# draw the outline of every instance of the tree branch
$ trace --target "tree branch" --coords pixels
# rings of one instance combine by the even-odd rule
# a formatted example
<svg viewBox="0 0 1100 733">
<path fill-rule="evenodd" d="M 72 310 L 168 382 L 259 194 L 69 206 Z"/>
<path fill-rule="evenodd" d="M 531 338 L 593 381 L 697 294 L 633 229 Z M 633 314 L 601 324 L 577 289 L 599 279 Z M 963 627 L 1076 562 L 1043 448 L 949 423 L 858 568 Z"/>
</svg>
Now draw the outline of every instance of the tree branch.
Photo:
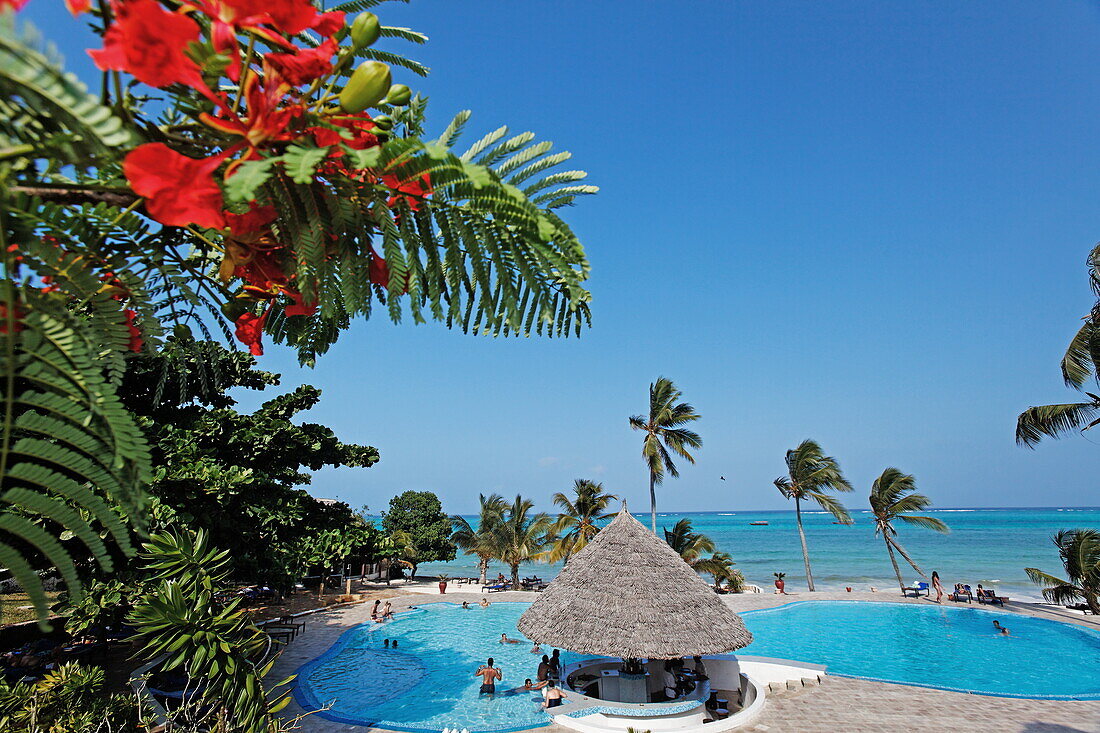
<svg viewBox="0 0 1100 733">
<path fill-rule="evenodd" d="M 140 197 L 130 190 L 121 188 L 113 189 L 97 189 L 93 188 L 41 186 L 12 186 L 9 190 L 14 193 L 21 193 L 39 198 L 46 201 L 63 204 L 103 203 L 124 208 L 133 205 Z"/>
</svg>

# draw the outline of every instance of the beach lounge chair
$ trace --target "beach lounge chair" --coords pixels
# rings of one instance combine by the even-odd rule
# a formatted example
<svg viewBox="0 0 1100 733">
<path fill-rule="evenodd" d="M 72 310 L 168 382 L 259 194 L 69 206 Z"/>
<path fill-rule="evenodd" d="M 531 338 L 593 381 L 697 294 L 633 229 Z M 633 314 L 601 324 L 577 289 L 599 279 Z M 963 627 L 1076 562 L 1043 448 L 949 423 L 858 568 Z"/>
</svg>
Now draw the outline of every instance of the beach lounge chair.
<svg viewBox="0 0 1100 733">
<path fill-rule="evenodd" d="M 991 589 L 980 589 L 976 597 L 980 605 L 981 604 L 1000 604 L 1003 608 L 1005 600 L 1010 600 L 1006 597 L 997 596 L 995 592 Z"/>
<path fill-rule="evenodd" d="M 922 591 L 926 597 L 929 593 L 929 584 L 926 582 L 919 582 L 912 586 L 902 588 L 903 597 L 907 597 L 910 592 L 914 593 L 914 597 L 920 597 Z"/>
<path fill-rule="evenodd" d="M 506 582 L 504 583 L 496 583 L 488 584 L 482 587 L 482 592 L 496 592 L 505 591 L 509 589 L 510 583 Z"/>
<path fill-rule="evenodd" d="M 966 602 L 971 603 L 973 599 L 973 596 L 969 586 L 957 585 L 956 588 L 949 597 L 952 601 L 959 602 L 966 600 Z"/>
</svg>

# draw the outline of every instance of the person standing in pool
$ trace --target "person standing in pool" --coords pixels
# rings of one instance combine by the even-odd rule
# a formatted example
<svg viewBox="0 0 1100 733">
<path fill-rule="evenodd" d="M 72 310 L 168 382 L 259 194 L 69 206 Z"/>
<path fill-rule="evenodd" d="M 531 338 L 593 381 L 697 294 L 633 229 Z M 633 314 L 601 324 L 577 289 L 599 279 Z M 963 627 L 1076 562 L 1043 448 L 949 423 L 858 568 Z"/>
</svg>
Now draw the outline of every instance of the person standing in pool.
<svg viewBox="0 0 1100 733">
<path fill-rule="evenodd" d="M 502 671 L 494 666 L 494 659 L 489 657 L 486 665 L 480 666 L 474 675 L 482 677 L 482 683 L 480 687 L 479 694 L 495 694 L 495 682 L 502 679 Z"/>
<path fill-rule="evenodd" d="M 550 665 L 550 678 L 555 680 L 560 679 L 561 671 L 560 651 L 558 649 L 554 649 L 549 661 Z"/>
<path fill-rule="evenodd" d="M 564 697 L 563 693 L 556 686 L 554 681 L 550 680 L 547 684 L 542 693 L 544 698 L 543 708 L 547 709 L 560 706 Z"/>
<path fill-rule="evenodd" d="M 542 660 L 538 666 L 536 678 L 540 682 L 544 683 L 549 680 L 551 667 L 550 660 L 547 655 L 543 655 Z"/>
<path fill-rule="evenodd" d="M 932 585 L 936 593 L 936 603 L 942 603 L 942 598 L 944 593 L 942 585 L 937 571 L 933 571 L 932 576 Z"/>
</svg>

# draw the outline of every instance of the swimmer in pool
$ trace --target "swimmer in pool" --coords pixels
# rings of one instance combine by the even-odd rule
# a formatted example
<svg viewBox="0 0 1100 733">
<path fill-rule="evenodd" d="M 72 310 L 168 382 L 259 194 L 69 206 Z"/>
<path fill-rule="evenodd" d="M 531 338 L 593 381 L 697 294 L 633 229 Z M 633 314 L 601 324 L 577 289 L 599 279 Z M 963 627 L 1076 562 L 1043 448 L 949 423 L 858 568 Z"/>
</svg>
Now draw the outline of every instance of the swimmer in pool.
<svg viewBox="0 0 1100 733">
<path fill-rule="evenodd" d="M 520 694 L 524 692 L 528 692 L 540 690 L 546 686 L 548 682 L 543 682 L 533 683 L 531 679 L 526 678 L 523 685 L 509 690 L 503 693 L 504 695 L 513 695 Z"/>
<path fill-rule="evenodd" d="M 1001 635 L 1006 636 L 1011 635 L 1008 629 L 1002 626 L 998 620 L 994 620 L 993 625 L 995 628 Z"/>
<path fill-rule="evenodd" d="M 487 600 L 487 598 L 483 597 L 479 603 L 479 604 L 482 608 L 486 608 L 490 606 L 491 604 L 492 603 Z"/>
<path fill-rule="evenodd" d="M 535 654 L 541 654 L 542 650 L 538 642 L 534 642 L 534 646 L 530 649 L 530 653 Z"/>
<path fill-rule="evenodd" d="M 469 610 L 470 608 L 469 604 L 467 601 L 463 601 L 460 607 L 464 610 Z"/>
<path fill-rule="evenodd" d="M 522 641 L 507 637 L 506 633 L 502 633 L 499 643 L 506 644 L 518 644 Z"/>
</svg>

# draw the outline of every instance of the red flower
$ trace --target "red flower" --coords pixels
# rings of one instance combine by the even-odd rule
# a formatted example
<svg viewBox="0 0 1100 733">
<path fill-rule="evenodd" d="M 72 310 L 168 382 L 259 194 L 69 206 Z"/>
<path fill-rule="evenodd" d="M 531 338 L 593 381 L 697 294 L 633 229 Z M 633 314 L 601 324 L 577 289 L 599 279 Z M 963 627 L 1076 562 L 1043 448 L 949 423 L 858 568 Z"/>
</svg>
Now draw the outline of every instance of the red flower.
<svg viewBox="0 0 1100 733">
<path fill-rule="evenodd" d="M 390 271 L 386 262 L 372 247 L 370 253 L 370 261 L 368 271 L 368 276 L 369 282 L 383 287 L 388 288 L 390 283 L 391 275 Z M 407 274 L 405 287 L 402 291 L 402 295 L 408 292 L 408 276 Z"/>
<path fill-rule="evenodd" d="M 91 5 L 91 0 L 65 0 L 66 5 L 71 14 L 75 17 L 89 10 Z"/>
<path fill-rule="evenodd" d="M 167 11 L 156 0 L 117 0 L 111 4 L 116 17 L 104 36 L 104 47 L 100 50 L 90 50 L 89 53 L 100 70 L 115 70 L 128 72 L 140 81 L 155 87 L 165 87 L 175 83 L 181 83 L 207 92 L 196 62 L 186 55 L 189 44 L 200 41 L 198 25 L 188 17 Z"/>
<path fill-rule="evenodd" d="M 25 310 L 16 304 L 13 310 L 12 314 L 14 321 L 14 330 L 17 332 L 24 330 L 25 326 L 20 321 L 24 318 L 26 314 Z M 0 303 L 0 334 L 8 335 L 8 316 L 9 318 L 8 306 L 6 303 Z"/>
<path fill-rule="evenodd" d="M 403 197 L 410 210 L 415 211 L 419 210 L 421 203 L 432 191 L 429 175 L 425 173 L 419 178 L 402 181 L 395 174 L 383 174 L 381 179 L 383 184 L 389 188 L 406 195 L 402 197 L 396 194 L 389 197 L 387 204 L 391 209 Z"/>
<path fill-rule="evenodd" d="M 236 320 L 235 337 L 248 347 L 251 354 L 258 356 L 263 355 L 263 348 L 261 340 L 265 321 L 267 316 L 267 310 L 259 317 L 247 311 Z"/>
<path fill-rule="evenodd" d="M 304 303 L 302 294 L 298 292 L 284 288 L 284 293 L 290 297 L 293 301 L 292 305 L 287 305 L 284 309 L 286 316 L 294 316 L 298 315 L 307 316 L 311 316 L 317 311 L 317 303 Z"/>
<path fill-rule="evenodd" d="M 137 312 L 132 309 L 127 309 L 124 311 L 125 317 L 125 322 L 129 331 L 129 347 L 130 351 L 137 353 L 142 350 L 144 343 L 141 331 L 137 328 L 136 323 Z"/>
<path fill-rule="evenodd" d="M 265 55 L 265 59 L 291 86 L 299 86 L 310 82 L 329 73 L 334 68 L 331 61 L 337 50 L 337 43 L 332 39 L 328 39 L 316 48 L 305 50 L 300 49 L 293 53 L 273 53 Z"/>
<path fill-rule="evenodd" d="M 30 0 L 0 0 L 0 11 L 4 11 L 10 9 L 14 11 L 20 11 Z"/>
<path fill-rule="evenodd" d="M 284 248 L 274 240 L 269 226 L 276 216 L 275 208 L 268 206 L 258 207 L 254 203 L 246 214 L 226 214 L 230 231 L 226 239 L 225 256 L 220 268 L 220 274 L 223 282 L 227 282 L 233 277 L 238 277 L 245 281 L 251 294 L 257 297 L 270 298 L 281 291 L 288 281 L 279 261 L 278 252 Z"/>
<path fill-rule="evenodd" d="M 250 75 L 244 84 L 244 93 L 247 104 L 247 116 L 242 118 L 227 108 L 223 108 L 222 117 L 215 117 L 204 112 L 199 117 L 207 125 L 228 133 L 242 136 L 253 149 L 261 147 L 267 143 L 292 140 L 298 136 L 290 124 L 305 111 L 300 103 L 279 107 L 290 87 L 276 71 L 269 69 L 261 82 L 257 74 Z"/>
<path fill-rule="evenodd" d="M 161 223 L 172 226 L 185 226 L 189 224 L 211 228 L 222 228 L 226 225 L 222 214 L 223 198 L 221 190 L 214 180 L 213 173 L 225 157 L 225 153 L 204 159 L 193 159 L 176 152 L 162 143 L 146 143 L 130 152 L 124 160 L 123 171 L 131 187 L 137 194 L 146 198 L 146 209 L 150 216 Z"/>
</svg>

